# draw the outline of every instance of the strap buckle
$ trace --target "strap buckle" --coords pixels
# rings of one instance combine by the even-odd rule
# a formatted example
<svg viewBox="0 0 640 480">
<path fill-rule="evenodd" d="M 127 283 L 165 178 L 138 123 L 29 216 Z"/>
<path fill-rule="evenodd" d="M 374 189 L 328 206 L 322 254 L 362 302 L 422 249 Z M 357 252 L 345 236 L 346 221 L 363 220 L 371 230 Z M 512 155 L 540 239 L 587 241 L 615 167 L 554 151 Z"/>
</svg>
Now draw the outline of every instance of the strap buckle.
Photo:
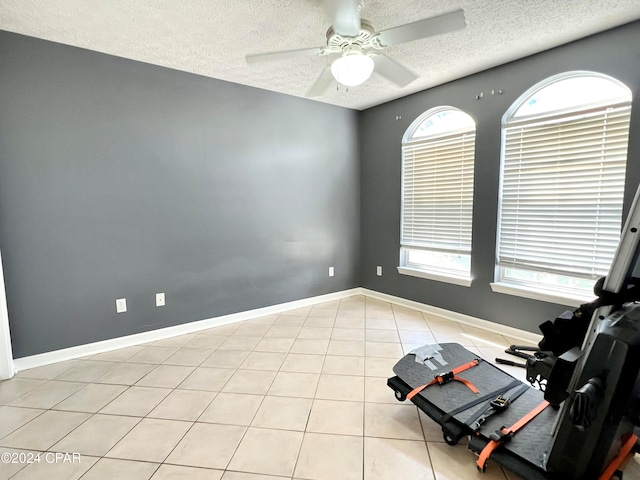
<svg viewBox="0 0 640 480">
<path fill-rule="evenodd" d="M 515 433 L 512 431 L 505 431 L 507 427 L 503 427 L 499 430 L 497 430 L 493 433 L 489 435 L 489 438 L 494 441 L 500 443 L 505 443 L 509 442 Z"/>
<path fill-rule="evenodd" d="M 445 384 L 449 383 L 454 378 L 454 374 L 453 371 L 448 371 L 450 372 L 442 373 L 438 374 L 434 377 L 438 384 L 442 385 Z"/>
<path fill-rule="evenodd" d="M 508 398 L 503 397 L 502 395 L 501 395 L 496 398 L 490 402 L 490 406 L 495 410 L 498 411 L 502 411 L 506 410 L 509 406 L 511 402 Z"/>
</svg>

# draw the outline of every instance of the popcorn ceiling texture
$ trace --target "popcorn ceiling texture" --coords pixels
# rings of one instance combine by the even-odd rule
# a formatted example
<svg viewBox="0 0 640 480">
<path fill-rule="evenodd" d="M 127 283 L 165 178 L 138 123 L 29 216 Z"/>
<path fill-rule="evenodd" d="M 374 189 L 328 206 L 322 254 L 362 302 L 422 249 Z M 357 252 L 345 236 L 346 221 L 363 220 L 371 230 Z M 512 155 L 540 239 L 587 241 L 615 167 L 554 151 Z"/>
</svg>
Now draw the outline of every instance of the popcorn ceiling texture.
<svg viewBox="0 0 640 480">
<path fill-rule="evenodd" d="M 248 65 L 244 58 L 246 54 L 326 45 L 326 32 L 331 22 L 319 0 L 0 0 L 0 29 L 215 78 L 303 97 L 330 60 L 323 57 L 298 58 Z M 384 53 L 421 76 L 403 89 L 376 74 L 363 85 L 346 90 L 333 84 L 318 101 L 361 110 L 599 32 L 640 19 L 640 0 L 365 0 L 362 16 L 380 30 L 463 8 L 467 19 L 467 29 L 388 48 Z"/>
</svg>

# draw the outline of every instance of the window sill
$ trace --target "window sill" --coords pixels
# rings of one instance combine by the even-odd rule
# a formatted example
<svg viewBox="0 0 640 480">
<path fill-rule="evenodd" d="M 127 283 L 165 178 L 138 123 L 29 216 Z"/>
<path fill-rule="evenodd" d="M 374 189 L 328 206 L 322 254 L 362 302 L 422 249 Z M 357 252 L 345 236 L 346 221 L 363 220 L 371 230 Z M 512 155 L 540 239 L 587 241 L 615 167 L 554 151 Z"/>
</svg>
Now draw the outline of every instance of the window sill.
<svg viewBox="0 0 640 480">
<path fill-rule="evenodd" d="M 461 286 L 470 287 L 472 283 L 472 279 L 466 278 L 457 277 L 441 275 L 420 270 L 406 267 L 399 266 L 397 269 L 400 274 L 406 275 L 453 284 Z"/>
<path fill-rule="evenodd" d="M 563 296 L 539 289 L 535 289 L 531 287 L 518 286 L 511 284 L 499 282 L 489 284 L 493 292 L 507 294 L 521 297 L 574 307 L 578 307 L 582 304 L 592 301 L 594 297 Z"/>
</svg>

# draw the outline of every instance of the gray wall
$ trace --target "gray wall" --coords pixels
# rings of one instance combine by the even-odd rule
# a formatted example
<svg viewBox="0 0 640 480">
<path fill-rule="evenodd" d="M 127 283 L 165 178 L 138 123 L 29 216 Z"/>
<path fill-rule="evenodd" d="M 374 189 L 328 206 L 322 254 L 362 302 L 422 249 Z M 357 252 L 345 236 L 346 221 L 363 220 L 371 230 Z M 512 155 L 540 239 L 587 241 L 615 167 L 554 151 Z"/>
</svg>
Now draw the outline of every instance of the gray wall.
<svg viewBox="0 0 640 480">
<path fill-rule="evenodd" d="M 361 116 L 361 185 L 362 285 L 367 288 L 418 301 L 530 331 L 537 331 L 537 326 L 545 320 L 554 318 L 568 307 L 492 292 L 489 285 L 493 280 L 500 162 L 501 118 L 512 103 L 534 84 L 550 76 L 572 70 L 590 70 L 610 75 L 625 83 L 633 92 L 636 103 L 633 107 L 628 159 L 625 199 L 625 216 L 640 180 L 640 105 L 638 101 L 640 90 L 640 21 L 626 26 L 422 92 L 364 111 Z M 472 261 L 473 285 L 469 288 L 398 274 L 401 195 L 401 138 L 414 119 L 428 109 L 440 105 L 456 106 L 469 114 L 477 121 Z M 383 265 L 384 277 L 376 277 L 376 265 Z M 502 95 L 491 95 L 492 90 L 504 90 Z M 479 92 L 484 92 L 483 100 L 474 99 Z"/>
<path fill-rule="evenodd" d="M 0 31 L 0 236 L 14 354 L 15 358 L 351 288 L 359 285 L 359 180 L 358 113 L 351 110 L 202 77 Z M 129 312 L 115 315 L 115 298 L 127 297 Z M 155 308 L 155 292 L 166 292 L 167 307 Z M 337 276 L 328 278 L 328 266 L 335 266 Z"/>
</svg>

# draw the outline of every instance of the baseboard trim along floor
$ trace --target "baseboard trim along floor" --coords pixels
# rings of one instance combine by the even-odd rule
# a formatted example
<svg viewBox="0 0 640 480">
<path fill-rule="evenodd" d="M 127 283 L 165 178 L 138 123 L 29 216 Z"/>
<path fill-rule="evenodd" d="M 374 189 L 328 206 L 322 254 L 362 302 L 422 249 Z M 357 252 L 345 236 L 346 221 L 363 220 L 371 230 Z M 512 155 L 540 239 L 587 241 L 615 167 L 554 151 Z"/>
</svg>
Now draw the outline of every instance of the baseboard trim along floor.
<svg viewBox="0 0 640 480">
<path fill-rule="evenodd" d="M 359 287 L 356 288 L 260 308 L 159 329 L 97 342 L 15 359 L 13 365 L 15 373 L 23 370 L 97 354 L 135 345 L 152 342 L 228 324 L 244 321 L 293 309 L 300 308 L 323 302 L 337 300 L 355 295 L 362 295 L 420 311 L 425 313 L 485 330 L 528 343 L 538 343 L 542 336 L 533 333 L 448 310 Z"/>
<path fill-rule="evenodd" d="M 452 311 L 383 293 L 370 290 L 361 287 L 359 293 L 366 296 L 420 311 L 432 315 L 485 330 L 517 340 L 521 340 L 527 343 L 532 343 L 536 344 L 542 339 L 542 335 L 522 330 L 494 322 Z"/>
</svg>

